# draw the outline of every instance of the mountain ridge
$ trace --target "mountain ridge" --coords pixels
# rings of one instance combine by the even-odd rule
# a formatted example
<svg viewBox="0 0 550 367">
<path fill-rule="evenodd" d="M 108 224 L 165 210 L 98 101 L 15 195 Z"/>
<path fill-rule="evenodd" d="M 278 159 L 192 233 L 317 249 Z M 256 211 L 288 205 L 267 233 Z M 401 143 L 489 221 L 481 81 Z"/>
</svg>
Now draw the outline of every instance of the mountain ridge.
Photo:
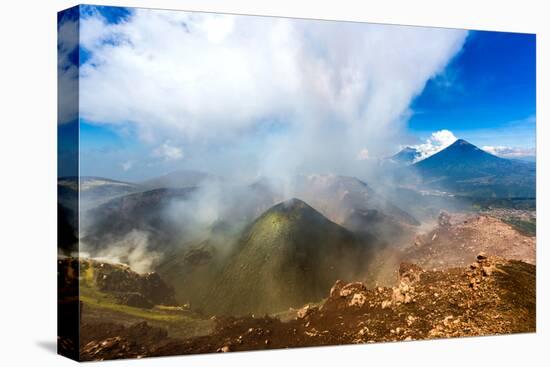
<svg viewBox="0 0 550 367">
<path fill-rule="evenodd" d="M 396 163 L 407 164 L 414 164 L 421 155 L 421 153 L 416 149 L 412 147 L 408 146 L 407 146 L 392 156 L 387 159 L 391 160 L 391 161 Z"/>
<path fill-rule="evenodd" d="M 445 189 L 456 193 L 470 196 L 501 197 L 535 197 L 535 181 L 536 165 L 528 162 L 520 162 L 495 156 L 462 139 L 459 139 L 448 147 L 433 155 L 412 165 L 413 169 L 420 174 L 425 184 L 440 189 Z"/>
<path fill-rule="evenodd" d="M 366 267 L 368 247 L 357 239 L 353 233 L 331 221 L 302 200 L 294 198 L 273 206 L 265 212 L 245 229 L 218 280 L 202 305 L 207 312 L 225 314 L 270 313 L 284 310 L 304 303 L 317 301 L 323 298 L 327 288 L 337 279 L 358 276 Z"/>
</svg>

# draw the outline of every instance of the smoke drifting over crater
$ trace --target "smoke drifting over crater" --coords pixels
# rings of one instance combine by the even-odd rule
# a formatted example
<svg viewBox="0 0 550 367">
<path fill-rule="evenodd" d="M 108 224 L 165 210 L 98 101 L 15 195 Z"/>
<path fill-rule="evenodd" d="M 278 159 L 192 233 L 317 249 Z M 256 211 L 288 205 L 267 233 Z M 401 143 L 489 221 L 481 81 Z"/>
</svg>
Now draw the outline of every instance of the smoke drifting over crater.
<svg viewBox="0 0 550 367">
<path fill-rule="evenodd" d="M 94 172 L 101 175 L 120 178 L 152 176 L 163 170 L 207 168 L 220 175 L 287 176 L 299 173 L 328 172 L 356 175 L 364 169 L 364 162 L 356 157 L 382 157 L 394 152 L 402 136 L 411 102 L 422 90 L 428 80 L 438 74 L 463 45 L 468 32 L 460 30 L 292 19 L 177 12 L 136 9 L 117 22 L 109 21 L 94 7 L 86 9 L 80 28 L 81 46 L 87 56 L 80 68 L 80 114 L 87 123 L 110 127 L 128 139 L 136 139 L 139 146 L 128 156 L 120 157 L 112 172 Z M 168 159 L 158 153 L 168 146 L 178 159 Z M 85 157 L 82 164 L 83 171 L 100 168 Z M 129 159 L 142 162 L 127 170 L 119 169 Z"/>
<path fill-rule="evenodd" d="M 94 253 L 94 258 L 99 261 L 103 261 L 111 263 L 121 263 L 129 265 L 135 271 L 139 273 L 145 273 L 153 271 L 155 267 L 159 264 L 162 259 L 162 254 L 158 252 L 149 250 L 149 233 L 143 231 L 133 230 L 125 235 L 122 239 L 112 243 L 107 247 Z M 81 241 L 81 250 L 86 251 L 86 244 Z M 82 252 L 81 257 L 87 257 L 88 253 Z"/>
<path fill-rule="evenodd" d="M 139 194 L 98 211 L 82 213 L 83 223 L 102 223 L 86 239 L 93 255 L 128 263 L 140 272 L 154 268 L 167 247 L 177 248 L 217 233 L 236 233 L 274 204 L 295 197 L 305 199 L 311 173 L 332 177 L 342 175 L 375 181 L 384 179 L 376 172 L 380 159 L 394 153 L 403 139 L 412 101 L 420 94 L 429 80 L 439 74 L 463 46 L 468 32 L 460 30 L 312 20 L 133 9 L 116 21 L 106 16 L 99 7 L 82 6 L 80 20 L 79 111 L 82 124 L 91 131 L 98 129 L 105 135 L 100 138 L 82 132 L 80 173 L 136 182 L 177 170 L 191 170 L 207 172 L 204 180 L 190 184 L 175 182 L 176 187 L 195 187 L 186 197 L 172 197 L 173 192 L 156 192 L 142 198 Z M 332 220 L 343 222 L 346 212 L 338 217 L 323 204 L 310 203 Z M 334 187 L 324 188 L 323 194 L 349 195 L 337 182 Z M 118 218 L 128 218 L 122 229 L 113 224 Z M 140 199 L 156 209 L 143 210 Z M 360 192 L 370 192 L 357 183 L 352 183 Z M 231 241 L 222 241 L 227 248 Z M 153 189 L 146 184 L 141 189 Z"/>
</svg>

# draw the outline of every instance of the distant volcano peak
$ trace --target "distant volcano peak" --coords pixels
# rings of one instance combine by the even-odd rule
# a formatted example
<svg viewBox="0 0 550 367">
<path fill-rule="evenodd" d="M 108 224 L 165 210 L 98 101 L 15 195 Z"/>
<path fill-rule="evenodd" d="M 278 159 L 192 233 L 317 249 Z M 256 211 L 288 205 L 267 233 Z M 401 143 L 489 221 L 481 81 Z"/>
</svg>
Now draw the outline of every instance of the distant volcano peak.
<svg viewBox="0 0 550 367">
<path fill-rule="evenodd" d="M 454 147 L 452 146 L 459 147 L 467 147 L 476 149 L 480 149 L 478 147 L 474 145 L 463 139 L 457 139 L 454 143 L 449 146 L 450 147 Z"/>
<path fill-rule="evenodd" d="M 389 158 L 392 161 L 398 163 L 407 164 L 411 164 L 415 162 L 421 156 L 421 152 L 420 152 L 415 148 L 408 146 Z"/>
<path fill-rule="evenodd" d="M 315 302 L 325 297 L 326 287 L 338 279 L 345 279 L 362 273 L 368 266 L 368 244 L 360 242 L 351 232 L 332 222 L 300 199 L 294 198 L 278 204 L 267 210 L 247 228 L 236 245 L 236 252 L 231 256 L 216 285 L 210 292 L 204 305 L 205 309 L 222 314 L 268 313 L 283 310 L 309 302 Z"/>
<path fill-rule="evenodd" d="M 533 197 L 535 192 L 535 175 L 536 169 L 535 165 L 506 159 L 493 155 L 462 139 L 458 139 L 453 144 L 433 155 L 421 161 L 417 162 L 414 166 L 422 176 L 424 183 L 445 191 L 449 190 L 459 192 L 463 195 L 476 195 L 512 197 Z"/>
<path fill-rule="evenodd" d="M 310 221 L 323 223 L 321 222 L 330 221 L 316 210 L 304 201 L 297 198 L 291 198 L 291 199 L 278 203 L 265 212 L 256 222 L 261 222 L 260 219 L 270 217 L 278 217 L 279 224 L 285 223 L 294 227 L 298 224 L 305 224 L 301 222 L 308 222 L 304 225 L 311 225 Z"/>
<path fill-rule="evenodd" d="M 418 167 L 445 166 L 457 164 L 462 165 L 466 164 L 471 165 L 472 168 L 487 162 L 501 161 L 501 159 L 486 152 L 474 145 L 463 139 L 458 139 L 451 145 L 437 153 L 415 164 Z"/>
<path fill-rule="evenodd" d="M 300 208 L 309 207 L 309 205 L 302 200 L 299 199 L 294 197 L 295 198 L 292 198 L 280 203 L 279 205 L 283 206 L 286 208 Z"/>
</svg>

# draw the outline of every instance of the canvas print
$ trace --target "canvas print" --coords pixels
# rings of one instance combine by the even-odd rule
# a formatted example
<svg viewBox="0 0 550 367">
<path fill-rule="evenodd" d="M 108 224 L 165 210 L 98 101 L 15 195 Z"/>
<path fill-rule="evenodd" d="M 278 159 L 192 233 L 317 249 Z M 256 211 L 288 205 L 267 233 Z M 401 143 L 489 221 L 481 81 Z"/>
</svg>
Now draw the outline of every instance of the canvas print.
<svg viewBox="0 0 550 367">
<path fill-rule="evenodd" d="M 536 332 L 536 88 L 535 81 L 536 35 L 530 34 L 163 10 L 81 5 L 58 13 L 58 348 L 61 355 L 82 361 L 401 341 Z"/>
</svg>

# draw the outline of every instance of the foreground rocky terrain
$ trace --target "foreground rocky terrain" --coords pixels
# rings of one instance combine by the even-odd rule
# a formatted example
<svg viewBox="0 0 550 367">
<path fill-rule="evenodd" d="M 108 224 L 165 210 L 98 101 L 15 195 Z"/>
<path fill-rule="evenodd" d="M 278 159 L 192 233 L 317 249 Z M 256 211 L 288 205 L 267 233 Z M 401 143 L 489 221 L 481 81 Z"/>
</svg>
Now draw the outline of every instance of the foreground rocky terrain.
<svg viewBox="0 0 550 367">
<path fill-rule="evenodd" d="M 355 281 L 333 280 L 319 290 L 318 303 L 297 303 L 298 308 L 279 307 L 270 314 L 245 312 L 224 316 L 220 313 L 194 309 L 177 301 L 173 278 L 169 284 L 158 272 L 138 274 L 125 265 L 90 259 L 61 258 L 58 262 L 59 316 L 62 321 L 59 332 L 59 344 L 61 353 L 84 361 L 172 355 L 379 342 L 534 332 L 536 327 L 536 290 L 535 237 L 528 235 L 490 212 L 454 214 L 442 212 L 434 225 L 402 247 L 382 247 L 370 261 L 375 265 Z M 279 297 L 285 297 L 285 290 L 295 292 L 299 288 L 286 286 L 282 277 Z M 248 278 L 256 279 L 254 273 L 249 273 Z M 215 286 L 204 291 L 215 291 Z"/>
<path fill-rule="evenodd" d="M 401 258 L 427 268 L 437 269 L 467 265 L 471 258 L 480 252 L 509 259 L 520 260 L 532 264 L 536 263 L 536 238 L 521 233 L 511 225 L 490 215 L 457 214 L 453 215 L 444 212 L 439 216 L 438 224 L 434 229 L 418 236 L 413 245 L 406 249 Z"/>
<path fill-rule="evenodd" d="M 328 291 L 326 300 L 317 305 L 307 305 L 297 310 L 290 310 L 278 317 L 270 316 L 259 317 L 255 316 L 214 318 L 215 325 L 211 334 L 181 340 L 171 337 L 164 330 L 142 323 L 125 327 L 111 323 L 81 325 L 81 360 L 93 360 L 265 349 L 409 340 L 531 332 L 535 331 L 536 324 L 535 309 L 535 266 L 525 262 L 485 256 L 482 252 L 468 266 L 443 270 L 427 270 L 411 263 L 401 263 L 397 286 L 368 288 L 362 282 L 346 283 L 339 281 Z"/>
</svg>

